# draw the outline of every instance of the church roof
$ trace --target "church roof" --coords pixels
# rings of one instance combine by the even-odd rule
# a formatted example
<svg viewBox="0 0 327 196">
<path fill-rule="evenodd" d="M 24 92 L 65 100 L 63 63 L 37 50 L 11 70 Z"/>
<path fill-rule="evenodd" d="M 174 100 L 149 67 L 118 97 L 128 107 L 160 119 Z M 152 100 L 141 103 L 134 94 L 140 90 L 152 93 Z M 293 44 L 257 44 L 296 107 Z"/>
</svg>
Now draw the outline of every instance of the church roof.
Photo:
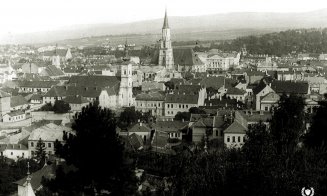
<svg viewBox="0 0 327 196">
<path fill-rule="evenodd" d="M 165 10 L 165 15 L 164 20 L 163 29 L 165 29 L 169 28 L 168 19 L 167 14 L 167 10 Z"/>
<path fill-rule="evenodd" d="M 204 64 L 200 59 L 197 54 L 195 54 L 192 48 L 179 48 L 173 50 L 174 62 L 175 65 L 185 66 L 202 65 Z"/>
<path fill-rule="evenodd" d="M 110 76 L 92 75 L 93 76 L 88 75 L 86 76 L 72 76 L 70 79 L 68 83 L 71 84 L 75 84 L 76 86 L 91 87 L 111 87 L 115 86 L 120 83 L 120 80 L 115 76 Z"/>
</svg>

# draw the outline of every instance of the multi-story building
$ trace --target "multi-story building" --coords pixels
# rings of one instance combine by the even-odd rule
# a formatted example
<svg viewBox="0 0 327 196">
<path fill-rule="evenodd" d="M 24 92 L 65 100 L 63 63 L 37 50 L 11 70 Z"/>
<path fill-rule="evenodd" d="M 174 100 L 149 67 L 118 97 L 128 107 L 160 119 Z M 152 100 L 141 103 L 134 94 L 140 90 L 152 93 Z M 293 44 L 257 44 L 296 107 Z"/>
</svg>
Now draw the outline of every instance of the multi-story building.
<svg viewBox="0 0 327 196">
<path fill-rule="evenodd" d="M 149 112 L 154 116 L 163 116 L 164 114 L 164 106 L 165 96 L 163 93 L 159 92 L 151 92 L 149 93 L 142 93 L 136 96 L 135 101 L 135 109 L 138 111 L 145 112 Z"/>
</svg>

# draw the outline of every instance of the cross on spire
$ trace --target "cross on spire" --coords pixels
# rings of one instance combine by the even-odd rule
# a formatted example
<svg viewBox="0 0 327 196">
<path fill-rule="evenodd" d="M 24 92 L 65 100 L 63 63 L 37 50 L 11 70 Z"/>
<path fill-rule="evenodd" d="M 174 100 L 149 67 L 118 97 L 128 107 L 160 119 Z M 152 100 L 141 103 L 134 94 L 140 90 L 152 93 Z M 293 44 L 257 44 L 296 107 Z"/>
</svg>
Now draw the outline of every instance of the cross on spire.
<svg viewBox="0 0 327 196">
<path fill-rule="evenodd" d="M 165 8 L 165 14 L 163 28 L 164 29 L 170 28 L 169 27 L 167 14 L 167 8 Z"/>
<path fill-rule="evenodd" d="M 28 168 L 27 175 L 27 180 L 26 178 L 28 184 L 29 182 L 30 184 L 31 178 L 30 173 L 29 168 L 30 170 L 30 165 L 28 161 L 27 164 L 27 170 Z"/>
</svg>

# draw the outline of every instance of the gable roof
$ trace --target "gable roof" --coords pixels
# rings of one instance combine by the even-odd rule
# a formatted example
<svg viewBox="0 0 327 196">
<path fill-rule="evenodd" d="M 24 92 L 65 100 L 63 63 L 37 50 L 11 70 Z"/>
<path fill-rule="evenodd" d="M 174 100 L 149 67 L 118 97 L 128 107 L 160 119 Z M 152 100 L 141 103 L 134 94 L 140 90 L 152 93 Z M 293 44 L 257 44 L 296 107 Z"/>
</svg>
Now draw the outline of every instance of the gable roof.
<svg viewBox="0 0 327 196">
<path fill-rule="evenodd" d="M 167 133 L 174 132 L 178 132 L 182 129 L 187 125 L 188 125 L 188 122 L 184 121 L 157 121 L 156 123 L 152 124 L 153 128 L 155 128 L 155 130 L 157 130 L 161 132 L 165 132 Z"/>
<path fill-rule="evenodd" d="M 23 80 L 25 81 L 20 81 L 18 82 L 18 86 L 28 88 L 51 88 L 53 86 L 58 84 L 60 82 L 58 81 L 33 81 Z"/>
<path fill-rule="evenodd" d="M 90 98 L 95 98 L 99 97 L 99 96 L 103 90 L 108 90 L 106 89 L 102 89 L 98 87 L 91 87 L 73 86 L 54 86 L 42 97 L 59 97 L 76 96 L 80 96 Z"/>
<path fill-rule="evenodd" d="M 219 76 L 217 77 L 206 77 L 202 79 L 193 79 L 188 82 L 188 83 L 193 84 L 199 84 L 204 87 L 208 88 L 211 87 L 217 89 L 218 89 L 224 86 L 225 83 L 225 88 L 229 88 L 235 86 L 237 83 L 237 81 L 233 79 L 227 78 L 226 78 L 223 76 Z"/>
<path fill-rule="evenodd" d="M 233 88 L 228 88 L 227 93 L 227 94 L 234 95 L 242 95 L 246 94 L 246 90 L 245 92 L 244 90 L 232 87 Z"/>
<path fill-rule="evenodd" d="M 276 80 L 271 83 L 271 88 L 277 93 L 284 93 L 289 94 L 293 93 L 298 94 L 308 94 L 309 88 L 309 84 L 306 82 L 301 82 L 283 81 L 278 81 Z"/>
<path fill-rule="evenodd" d="M 127 130 L 130 132 L 141 132 L 150 133 L 151 130 L 146 124 L 142 123 L 136 123 L 136 124 L 132 126 L 132 127 Z"/>
<path fill-rule="evenodd" d="M 8 97 L 12 96 L 11 95 L 1 90 L 0 91 L 0 98 Z"/>
<path fill-rule="evenodd" d="M 40 75 L 45 76 L 53 77 L 58 76 L 63 76 L 64 74 L 64 72 L 55 66 L 53 65 L 48 65 L 40 74 Z"/>
<path fill-rule="evenodd" d="M 90 87 L 112 87 L 119 84 L 120 82 L 120 80 L 115 76 L 111 76 L 93 75 L 88 75 L 84 76 L 72 76 L 69 80 L 68 84 L 73 84 L 77 86 Z"/>
<path fill-rule="evenodd" d="M 189 96 L 191 95 L 177 94 L 167 94 L 165 100 L 166 103 L 178 103 L 193 104 L 197 104 L 198 102 L 198 100 L 199 96 L 197 95 Z"/>
<path fill-rule="evenodd" d="M 22 112 L 24 111 L 17 110 L 19 111 L 15 111 L 8 113 L 4 114 L 7 115 L 8 115 L 12 117 L 14 116 L 18 116 L 26 113 Z"/>
<path fill-rule="evenodd" d="M 236 121 L 233 122 L 233 123 L 224 130 L 224 134 L 228 133 L 231 134 L 246 134 L 246 132 L 247 128 L 246 128 Z"/>
<path fill-rule="evenodd" d="M 10 103 L 10 107 L 14 107 L 24 105 L 29 103 L 27 101 L 23 96 L 19 95 L 17 96 L 12 96 L 11 99 Z"/>
<path fill-rule="evenodd" d="M 32 131 L 28 139 L 29 140 L 37 141 L 41 138 L 44 141 L 51 141 L 53 142 L 57 140 L 59 141 L 63 141 L 63 131 L 70 131 L 70 128 L 62 126 L 57 125 L 53 123 L 49 123 L 36 129 Z"/>
<path fill-rule="evenodd" d="M 178 48 L 173 50 L 174 62 L 175 65 L 188 66 L 198 65 L 202 65 L 204 64 L 200 59 L 197 54 L 195 54 L 192 48 Z"/>
<path fill-rule="evenodd" d="M 142 93 L 137 95 L 135 99 L 136 100 L 151 101 L 164 101 L 165 99 L 165 95 L 161 94 L 163 93 L 157 92 L 152 92 L 148 93 Z"/>
<path fill-rule="evenodd" d="M 71 104 L 79 104 L 88 103 L 89 101 L 85 98 L 84 97 L 79 95 L 74 95 L 76 96 L 68 96 L 63 99 L 64 102 Z"/>
</svg>

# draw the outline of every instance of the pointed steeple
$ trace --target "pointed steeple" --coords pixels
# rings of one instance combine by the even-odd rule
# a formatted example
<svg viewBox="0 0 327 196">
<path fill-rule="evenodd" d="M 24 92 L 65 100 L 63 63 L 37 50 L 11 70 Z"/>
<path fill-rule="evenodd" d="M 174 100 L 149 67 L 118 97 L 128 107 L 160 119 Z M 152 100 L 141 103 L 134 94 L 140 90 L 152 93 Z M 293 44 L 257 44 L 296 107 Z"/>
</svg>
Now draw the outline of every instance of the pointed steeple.
<svg viewBox="0 0 327 196">
<path fill-rule="evenodd" d="M 169 27 L 168 22 L 167 11 L 167 7 L 165 10 L 165 15 L 164 20 L 163 29 L 168 29 Z"/>
<path fill-rule="evenodd" d="M 129 61 L 130 59 L 128 52 L 130 52 L 128 50 L 128 46 L 127 39 L 126 37 L 125 44 L 125 49 L 124 54 L 125 52 L 123 59 L 123 61 Z"/>
</svg>

